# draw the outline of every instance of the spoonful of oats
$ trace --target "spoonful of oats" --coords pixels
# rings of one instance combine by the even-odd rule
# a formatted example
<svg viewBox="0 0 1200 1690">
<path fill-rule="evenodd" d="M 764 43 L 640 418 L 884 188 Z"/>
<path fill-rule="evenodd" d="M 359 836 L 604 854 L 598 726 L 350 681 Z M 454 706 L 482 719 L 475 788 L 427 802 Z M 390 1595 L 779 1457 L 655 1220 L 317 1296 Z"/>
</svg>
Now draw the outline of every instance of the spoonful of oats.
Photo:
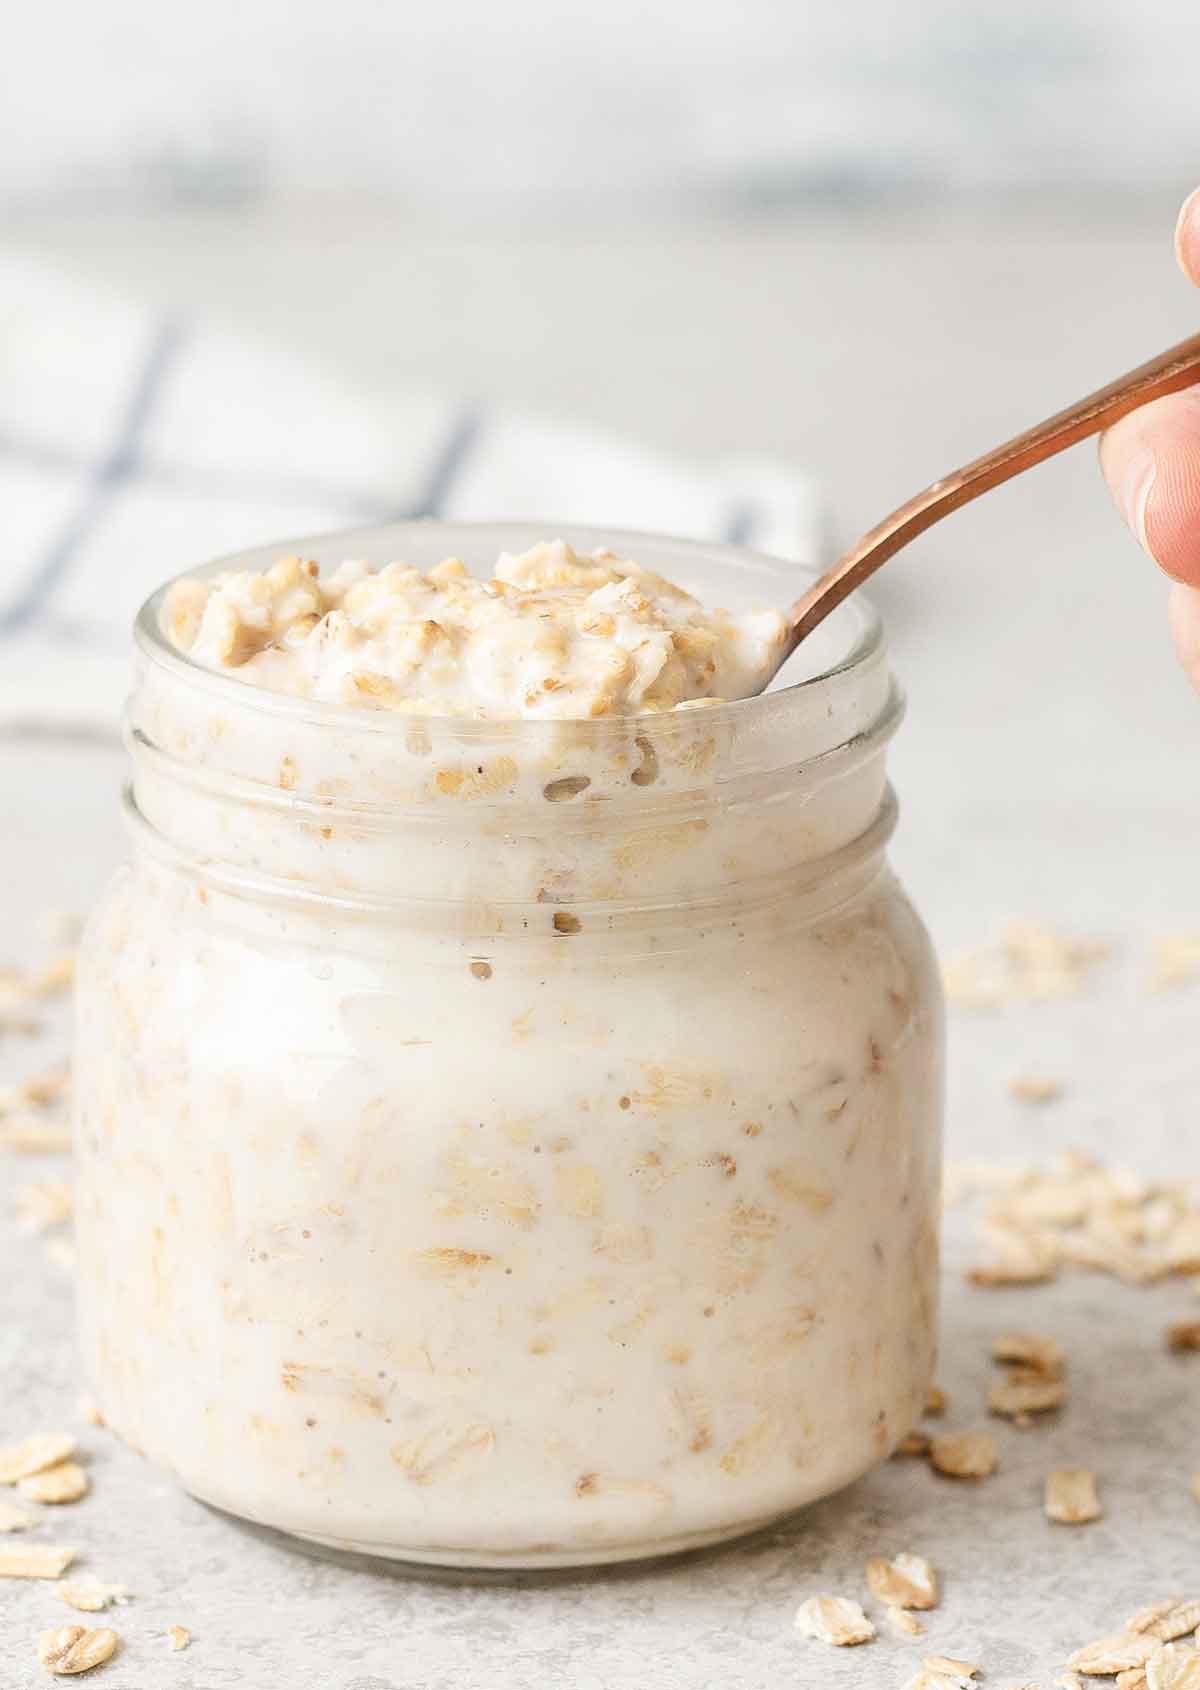
<svg viewBox="0 0 1200 1690">
<path fill-rule="evenodd" d="M 941 479 L 905 502 L 852 546 L 795 602 L 790 613 L 790 631 L 779 664 L 850 594 L 902 548 L 952 511 L 1086 438 L 1099 433 L 1136 408 L 1200 381 L 1200 334 L 1182 342 L 1079 401 Z"/>
</svg>

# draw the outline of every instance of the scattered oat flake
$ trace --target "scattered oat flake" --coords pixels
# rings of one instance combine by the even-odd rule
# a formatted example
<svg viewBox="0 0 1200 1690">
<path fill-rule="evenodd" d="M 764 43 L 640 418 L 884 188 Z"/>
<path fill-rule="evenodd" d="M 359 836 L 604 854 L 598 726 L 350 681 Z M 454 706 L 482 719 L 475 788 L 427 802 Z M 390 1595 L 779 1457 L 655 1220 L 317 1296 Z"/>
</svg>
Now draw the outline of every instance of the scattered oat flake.
<svg viewBox="0 0 1200 1690">
<path fill-rule="evenodd" d="M 78 1412 L 81 1418 L 88 1423 L 97 1427 L 104 1427 L 106 1423 L 103 1415 L 94 1398 L 89 1395 L 84 1395 L 79 1398 L 77 1406 Z"/>
<path fill-rule="evenodd" d="M 69 1151 L 72 1143 L 70 1132 L 64 1125 L 27 1112 L 0 1118 L 0 1148 L 26 1154 L 53 1154 Z"/>
<path fill-rule="evenodd" d="M 1013 1077 L 1009 1082 L 1009 1091 L 1014 1098 L 1025 1103 L 1040 1105 L 1059 1100 L 1063 1094 L 1062 1082 L 1046 1075 L 1022 1074 Z"/>
<path fill-rule="evenodd" d="M 1145 1606 L 1138 1610 L 1125 1624 L 1125 1631 L 1139 1633 L 1147 1631 L 1150 1625 L 1163 1618 L 1182 1603 L 1181 1598 L 1169 1598 Z"/>
<path fill-rule="evenodd" d="M 978 1286 L 999 1286 L 1041 1283 L 1054 1278 L 1064 1266 L 1109 1274 L 1130 1285 L 1147 1286 L 1173 1274 L 1200 1276 L 1200 1188 L 1194 1180 L 1152 1181 L 1127 1168 L 1106 1166 L 1074 1151 L 1056 1156 L 1047 1170 L 1016 1166 L 1006 1181 L 998 1177 L 960 1179 L 957 1184 L 967 1191 L 989 1191 L 993 1201 L 979 1223 L 979 1233 L 989 1246 L 987 1259 L 968 1276 Z"/>
<path fill-rule="evenodd" d="M 1200 1504 L 1200 1471 L 1196 1471 L 1191 1475 L 1190 1484 L 1191 1494 L 1196 1502 Z"/>
<path fill-rule="evenodd" d="M 876 1637 L 876 1628 L 856 1601 L 838 1596 L 818 1595 L 809 1598 L 801 1605 L 795 1617 L 794 1625 L 801 1634 L 835 1646 L 850 1646 L 868 1642 Z"/>
<path fill-rule="evenodd" d="M 1200 937 L 1184 934 L 1175 934 L 1154 939 L 1151 944 L 1150 968 L 1145 980 L 1144 988 L 1147 994 L 1159 994 L 1192 980 L 1200 970 Z"/>
<path fill-rule="evenodd" d="M 1126 1631 L 1102 1638 L 1077 1650 L 1068 1660 L 1067 1666 L 1090 1676 L 1114 1675 L 1128 1669 L 1142 1666 L 1163 1647 L 1161 1641 L 1151 1636 Z"/>
<path fill-rule="evenodd" d="M 1175 1226 L 1163 1241 L 1161 1256 L 1163 1264 L 1169 1271 L 1187 1275 L 1200 1273 L 1200 1209 L 1194 1208 L 1179 1218 Z"/>
<path fill-rule="evenodd" d="M 168 1627 L 166 1634 L 170 1651 L 177 1652 L 186 1649 L 191 1642 L 192 1638 L 191 1632 L 184 1626 L 176 1624 Z"/>
<path fill-rule="evenodd" d="M 967 1663 L 954 1661 L 950 1657 L 932 1656 L 925 1659 L 921 1671 L 906 1685 L 905 1690 L 976 1690 L 973 1677 L 979 1669 Z"/>
<path fill-rule="evenodd" d="M 1155 1638 L 1164 1643 L 1176 1640 L 1194 1631 L 1200 1621 L 1200 1599 L 1172 1598 L 1141 1609 L 1126 1622 L 1126 1631 Z"/>
<path fill-rule="evenodd" d="M 1089 971 L 1111 954 L 1111 947 L 1103 941 L 1070 937 L 1037 920 L 1020 919 L 1010 921 L 1001 933 L 1001 943 L 1022 996 L 1036 999 L 1074 996 L 1080 991 Z"/>
<path fill-rule="evenodd" d="M 22 1229 L 28 1231 L 43 1231 L 62 1224 L 71 1218 L 73 1200 L 71 1187 L 62 1180 L 44 1180 L 29 1183 L 19 1189 L 17 1195 L 17 1220 Z"/>
<path fill-rule="evenodd" d="M 129 1599 L 129 1593 L 125 1584 L 109 1583 L 93 1577 L 86 1577 L 78 1580 L 62 1582 L 56 1585 L 56 1593 L 63 1602 L 79 1611 L 88 1612 L 99 1612 L 114 1604 L 125 1604 Z"/>
<path fill-rule="evenodd" d="M 920 1429 L 914 1429 L 903 1436 L 892 1453 L 893 1458 L 924 1458 L 930 1453 L 931 1437 Z"/>
<path fill-rule="evenodd" d="M 0 1578 L 45 1579 L 56 1580 L 71 1565 L 76 1553 L 74 1549 L 34 1543 L 20 1546 L 0 1546 Z"/>
<path fill-rule="evenodd" d="M 1170 1643 L 1157 1655 L 1152 1657 L 1145 1666 L 1147 1690 L 1200 1690 L 1200 1655 L 1193 1649 L 1184 1648 L 1174 1643 Z"/>
<path fill-rule="evenodd" d="M 938 1587 L 936 1575 L 930 1563 L 920 1555 L 901 1553 L 892 1559 L 874 1558 L 867 1563 L 866 1576 L 868 1587 L 875 1598 L 887 1605 L 901 1608 L 925 1610 L 935 1607 L 938 1601 Z"/>
<path fill-rule="evenodd" d="M 40 1034 L 42 1023 L 28 1016 L 13 1014 L 0 1003 L 0 1032 L 32 1037 Z"/>
<path fill-rule="evenodd" d="M 76 1265 L 76 1256 L 74 1244 L 70 1239 L 62 1236 L 55 1236 L 45 1242 L 44 1249 L 45 1257 L 67 1273 L 73 1273 Z"/>
<path fill-rule="evenodd" d="M 1058 1378 L 1065 1369 L 1065 1357 L 1062 1347 L 1052 1336 L 1032 1331 L 1008 1331 L 997 1336 L 992 1345 L 992 1357 L 997 1362 L 1016 1365 L 1034 1370 L 1051 1378 Z"/>
<path fill-rule="evenodd" d="M 1071 938 L 1036 920 L 1011 921 L 1003 930 L 999 947 L 978 947 L 949 956 L 943 962 L 943 981 L 948 1001 L 976 1009 L 992 1008 L 1009 1001 L 1041 1001 L 1078 995 L 1095 965 L 1109 955 L 1109 946 L 1099 941 Z"/>
<path fill-rule="evenodd" d="M 991 1249 L 993 1259 L 974 1268 L 967 1274 L 971 1283 L 983 1288 L 1044 1283 L 1056 1277 L 1063 1256 L 1058 1237 L 1046 1229 L 1025 1225 L 1007 1216 L 985 1217 L 980 1229 Z"/>
<path fill-rule="evenodd" d="M 1128 1669 L 1116 1675 L 1115 1684 L 1116 1690 L 1148 1690 L 1146 1670 L 1143 1666 Z"/>
<path fill-rule="evenodd" d="M 33 995 L 40 998 L 55 996 L 66 991 L 74 982 L 76 970 L 76 954 L 74 950 L 63 951 L 29 979 L 29 987 Z"/>
<path fill-rule="evenodd" d="M 1107 1273 L 1130 1285 L 1146 1285 L 1164 1277 L 1171 1269 L 1166 1259 L 1152 1257 L 1134 1245 L 1098 1236 L 1093 1231 L 1073 1231 L 1062 1234 L 1061 1251 L 1063 1260 L 1071 1265 L 1092 1271 Z"/>
<path fill-rule="evenodd" d="M 34 1517 L 23 1510 L 10 1504 L 0 1501 L 0 1534 L 22 1531 L 36 1523 Z"/>
<path fill-rule="evenodd" d="M 1167 1345 L 1171 1351 L 1179 1353 L 1200 1350 L 1200 1321 L 1194 1320 L 1172 1324 L 1167 1331 Z"/>
<path fill-rule="evenodd" d="M 997 1416 L 1023 1422 L 1031 1416 L 1056 1410 L 1066 1401 L 1067 1387 L 1062 1380 L 1046 1377 L 1038 1371 L 1027 1369 L 1014 1369 L 1008 1375 L 993 1382 L 988 1393 L 988 1407 L 990 1412 Z"/>
<path fill-rule="evenodd" d="M 91 1485 L 87 1473 L 76 1461 L 65 1461 L 22 1479 L 17 1483 L 20 1492 L 34 1501 L 50 1506 L 74 1502 L 85 1496 Z"/>
<path fill-rule="evenodd" d="M 1039 1178 L 1039 1170 L 1034 1166 L 1010 1163 L 970 1162 L 952 1162 L 946 1164 L 943 1171 L 943 1205 L 952 1207 L 967 1199 L 985 1192 L 1014 1191 L 1029 1185 Z"/>
<path fill-rule="evenodd" d="M 944 1390 L 935 1384 L 930 1386 L 926 1394 L 924 1406 L 924 1416 L 934 1418 L 944 1415 L 948 1406 L 948 1398 Z"/>
<path fill-rule="evenodd" d="M 926 1628 L 918 1618 L 910 1611 L 899 1607 L 889 1606 L 886 1611 L 889 1622 L 896 1631 L 911 1636 L 919 1636 L 924 1634 Z"/>
<path fill-rule="evenodd" d="M 931 1442 L 930 1459 L 935 1469 L 944 1475 L 959 1478 L 983 1478 L 995 1473 L 999 1460 L 995 1439 L 982 1431 L 940 1435 Z"/>
<path fill-rule="evenodd" d="M 21 1105 L 43 1108 L 62 1101 L 68 1093 L 70 1083 L 69 1070 L 61 1065 L 33 1074 L 20 1083 L 16 1090 L 16 1097 Z"/>
<path fill-rule="evenodd" d="M 960 952 L 946 957 L 942 962 L 942 978 L 945 997 L 949 1003 L 972 1009 L 988 1009 L 996 1007 L 1003 1002 L 1007 994 L 1003 982 L 998 979 L 995 966 L 983 952 L 973 950 Z"/>
<path fill-rule="evenodd" d="M 38 1660 L 56 1675 L 74 1675 L 88 1671 L 110 1659 L 115 1652 L 119 1642 L 118 1634 L 109 1628 L 88 1630 L 80 1626 L 68 1626 L 41 1632 L 38 1641 Z"/>
<path fill-rule="evenodd" d="M 1065 1524 L 1079 1524 L 1091 1522 L 1101 1517 L 1103 1511 L 1098 1497 L 1094 1472 L 1086 1468 L 1062 1468 L 1053 1470 L 1048 1474 L 1045 1483 L 1044 1509 L 1049 1520 Z"/>
<path fill-rule="evenodd" d="M 68 947 L 77 944 L 82 932 L 83 925 L 82 918 L 75 912 L 60 908 L 44 910 L 38 917 L 37 930 L 40 937 L 46 944 Z"/>
<path fill-rule="evenodd" d="M 55 1466 L 73 1457 L 77 1448 L 74 1438 L 64 1433 L 33 1434 L 18 1445 L 0 1449 L 0 1484 L 14 1485 L 23 1479 Z"/>
</svg>

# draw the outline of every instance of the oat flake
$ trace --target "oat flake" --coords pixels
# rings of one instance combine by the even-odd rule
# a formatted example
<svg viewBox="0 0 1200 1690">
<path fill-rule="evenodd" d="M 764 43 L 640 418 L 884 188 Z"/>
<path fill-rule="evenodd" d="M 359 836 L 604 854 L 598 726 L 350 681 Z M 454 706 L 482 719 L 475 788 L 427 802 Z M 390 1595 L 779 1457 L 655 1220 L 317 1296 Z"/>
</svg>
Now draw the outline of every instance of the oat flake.
<svg viewBox="0 0 1200 1690">
<path fill-rule="evenodd" d="M 1158 1639 L 1142 1634 L 1123 1632 L 1110 1635 L 1087 1645 L 1076 1651 L 1068 1660 L 1068 1666 L 1090 1676 L 1114 1675 L 1128 1669 L 1142 1666 L 1163 1647 Z"/>
<path fill-rule="evenodd" d="M 64 1461 L 35 1474 L 23 1478 L 17 1483 L 20 1492 L 34 1501 L 49 1505 L 67 1504 L 78 1500 L 86 1494 L 90 1487 L 88 1475 L 76 1461 Z"/>
<path fill-rule="evenodd" d="M 847 1598 L 827 1595 L 818 1595 L 809 1598 L 801 1605 L 795 1617 L 794 1625 L 802 1635 L 836 1646 L 850 1646 L 868 1642 L 876 1637 L 876 1628 L 857 1602 Z"/>
<path fill-rule="evenodd" d="M 73 1201 L 71 1186 L 60 1180 L 43 1180 L 28 1183 L 19 1189 L 17 1195 L 17 1221 L 22 1230 L 33 1232 L 45 1231 L 65 1223 L 71 1217 Z"/>
<path fill-rule="evenodd" d="M 1045 1483 L 1044 1509 L 1048 1519 L 1057 1523 L 1072 1524 L 1088 1523 L 1101 1517 L 1103 1511 L 1097 1493 L 1094 1473 L 1088 1468 L 1064 1468 L 1052 1470 L 1047 1476 Z"/>
<path fill-rule="evenodd" d="M 119 1641 L 118 1634 L 109 1628 L 88 1630 L 80 1626 L 69 1626 L 41 1632 L 37 1648 L 39 1661 L 56 1675 L 73 1675 L 86 1672 L 110 1659 L 115 1652 Z"/>
<path fill-rule="evenodd" d="M 923 1458 L 928 1456 L 931 1446 L 931 1439 L 929 1435 L 918 1429 L 905 1434 L 892 1453 L 893 1458 Z"/>
<path fill-rule="evenodd" d="M 926 1610 L 937 1606 L 939 1592 L 936 1575 L 930 1563 L 922 1557 L 911 1553 L 901 1553 L 892 1559 L 874 1558 L 867 1563 L 866 1580 L 873 1596 L 884 1604 L 900 1608 Z"/>
<path fill-rule="evenodd" d="M 1042 1105 L 1059 1100 L 1063 1094 L 1063 1087 L 1061 1082 L 1047 1075 L 1023 1074 L 1013 1077 L 1009 1082 L 1009 1092 L 1017 1101 L 1037 1105 Z"/>
<path fill-rule="evenodd" d="M 996 1362 L 1029 1368 L 1052 1378 L 1060 1377 L 1065 1369 L 1065 1355 L 1061 1345 L 1051 1336 L 1034 1331 L 1019 1330 L 1002 1333 L 993 1341 L 991 1354 Z"/>
<path fill-rule="evenodd" d="M 957 1478 L 984 1478 L 995 1472 L 999 1460 L 995 1440 L 988 1434 L 979 1431 L 944 1435 L 934 1439 L 930 1451 L 930 1459 L 935 1469 L 945 1475 Z"/>
<path fill-rule="evenodd" d="M 1066 1400 L 1067 1388 L 1061 1380 L 1046 1377 L 1033 1369 L 1014 1369 L 1007 1376 L 993 1382 L 988 1394 L 988 1408 L 992 1414 L 1020 1422 L 1033 1415 L 1050 1412 L 1060 1407 Z"/>
<path fill-rule="evenodd" d="M 1162 1651 L 1147 1662 L 1145 1671 L 1147 1690 L 1200 1690 L 1200 1655 L 1193 1649 L 1184 1648 L 1177 1644 L 1169 1643 Z"/>
<path fill-rule="evenodd" d="M 929 1671 L 962 1678 L 968 1681 L 976 1676 L 980 1670 L 978 1666 L 956 1658 L 939 1655 L 923 1657 L 923 1667 Z"/>
<path fill-rule="evenodd" d="M 33 1434 L 20 1444 L 0 1450 L 0 1484 L 15 1485 L 21 1480 L 67 1460 L 76 1453 L 76 1441 L 66 1433 Z"/>
<path fill-rule="evenodd" d="M 1116 1675 L 1115 1684 L 1116 1690 L 1148 1690 L 1146 1672 L 1143 1666 L 1128 1669 Z"/>
<path fill-rule="evenodd" d="M 888 1619 L 894 1630 L 910 1636 L 920 1636 L 924 1634 L 926 1628 L 918 1618 L 909 1610 L 897 1607 L 888 1607 L 886 1611 Z"/>
<path fill-rule="evenodd" d="M 20 1546 L 0 1546 L 0 1578 L 47 1579 L 58 1579 L 71 1563 L 76 1553 L 74 1549 L 32 1543 Z"/>
<path fill-rule="evenodd" d="M 1164 1643 L 1173 1641 L 1193 1632 L 1200 1622 L 1200 1599 L 1173 1598 L 1139 1610 L 1126 1623 L 1126 1631 L 1155 1638 Z"/>
<path fill-rule="evenodd" d="M 94 1577 L 86 1577 L 81 1579 L 61 1582 L 56 1586 L 56 1593 L 61 1600 L 76 1610 L 90 1613 L 103 1611 L 112 1604 L 124 1604 L 130 1599 L 126 1585 L 106 1582 Z"/>
</svg>

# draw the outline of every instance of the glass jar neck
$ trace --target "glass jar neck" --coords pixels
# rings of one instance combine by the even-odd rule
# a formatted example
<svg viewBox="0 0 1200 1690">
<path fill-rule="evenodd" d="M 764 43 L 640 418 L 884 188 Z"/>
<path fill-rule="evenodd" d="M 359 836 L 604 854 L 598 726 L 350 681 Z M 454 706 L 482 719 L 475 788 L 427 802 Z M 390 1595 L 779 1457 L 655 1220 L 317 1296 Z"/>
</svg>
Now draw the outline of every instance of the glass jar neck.
<svg viewBox="0 0 1200 1690">
<path fill-rule="evenodd" d="M 129 810 L 142 846 L 186 870 L 259 896 L 321 898 L 352 907 L 416 902 L 555 910 L 568 931 L 574 908 L 700 907 L 727 900 L 769 897 L 786 881 L 819 887 L 878 851 L 891 825 L 885 774 L 885 749 L 903 709 L 879 645 L 859 662 L 801 685 L 740 702 L 651 716 L 597 721 L 465 722 L 338 710 L 268 693 L 185 665 L 143 658 L 128 713 L 128 741 L 134 761 Z"/>
</svg>

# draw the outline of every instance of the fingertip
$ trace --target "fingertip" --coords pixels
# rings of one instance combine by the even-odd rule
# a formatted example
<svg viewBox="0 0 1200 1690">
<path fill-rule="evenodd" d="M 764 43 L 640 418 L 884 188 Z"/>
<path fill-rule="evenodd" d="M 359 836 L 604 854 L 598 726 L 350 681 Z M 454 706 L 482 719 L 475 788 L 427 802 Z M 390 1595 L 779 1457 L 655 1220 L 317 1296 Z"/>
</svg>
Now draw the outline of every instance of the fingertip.
<svg viewBox="0 0 1200 1690">
<path fill-rule="evenodd" d="M 1100 445 L 1102 468 L 1117 505 L 1142 546 L 1171 578 L 1200 586 L 1200 390 L 1188 390 L 1141 407 L 1105 433 Z"/>
<path fill-rule="evenodd" d="M 1193 389 L 1159 402 L 1161 432 L 1154 442 L 1155 473 L 1140 511 L 1140 539 L 1162 569 L 1175 580 L 1200 587 L 1200 395 Z"/>
<path fill-rule="evenodd" d="M 1197 188 L 1185 201 L 1181 209 L 1176 227 L 1175 244 L 1178 261 L 1185 274 L 1196 284 L 1200 286 L 1200 188 Z"/>
<path fill-rule="evenodd" d="M 1171 590 L 1168 606 L 1169 625 L 1176 654 L 1195 691 L 1200 692 L 1200 589 L 1177 583 Z"/>
</svg>

